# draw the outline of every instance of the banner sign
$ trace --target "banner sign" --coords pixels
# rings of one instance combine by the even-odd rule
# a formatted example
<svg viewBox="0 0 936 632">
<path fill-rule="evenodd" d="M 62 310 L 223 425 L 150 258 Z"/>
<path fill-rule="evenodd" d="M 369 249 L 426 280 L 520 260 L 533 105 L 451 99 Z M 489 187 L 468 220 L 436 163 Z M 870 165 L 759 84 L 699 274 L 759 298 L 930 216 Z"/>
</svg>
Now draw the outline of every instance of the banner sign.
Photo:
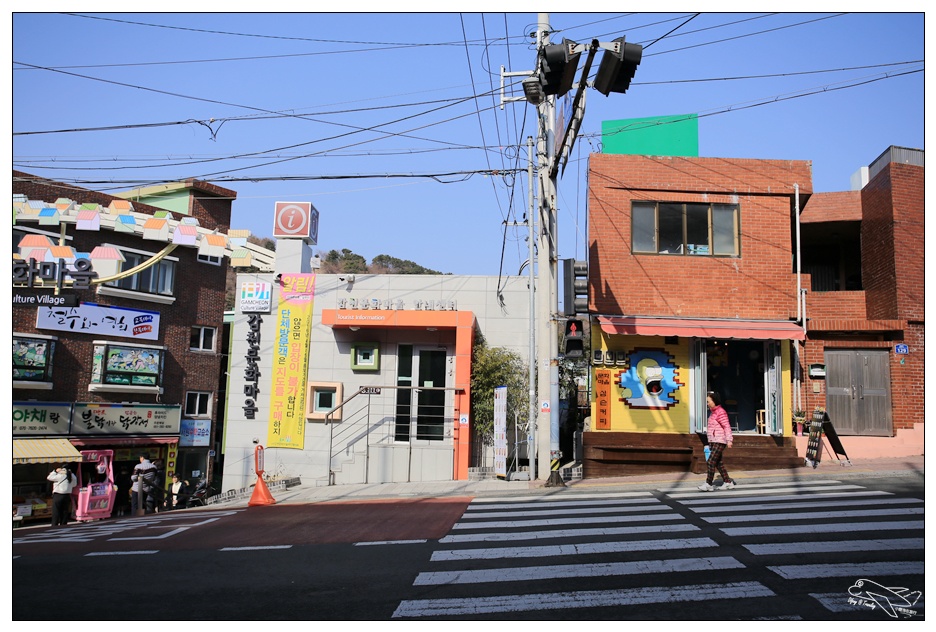
<svg viewBox="0 0 936 632">
<path fill-rule="evenodd" d="M 494 460 L 495 474 L 497 477 L 506 478 L 507 474 L 507 458 L 509 450 L 507 435 L 507 386 L 501 386 L 494 389 Z"/>
<path fill-rule="evenodd" d="M 311 336 L 315 273 L 309 274 L 283 274 L 276 316 L 271 388 L 267 448 L 304 448 L 305 411 L 305 401 L 309 359 L 309 348 Z"/>
<path fill-rule="evenodd" d="M 159 340 L 159 312 L 155 312 L 100 305 L 92 303 L 83 303 L 76 307 L 38 307 L 36 328 L 96 335 L 104 335 L 141 340 Z"/>
<path fill-rule="evenodd" d="M 47 435 L 68 435 L 70 430 L 72 403 L 38 402 L 13 402 L 13 436 Z"/>
<path fill-rule="evenodd" d="M 152 434 L 171 434 L 178 435 L 180 431 L 181 406 L 175 405 L 121 404 L 99 403 L 74 403 L 72 435 L 129 435 Z"/>
<path fill-rule="evenodd" d="M 210 438 L 211 420 L 207 419 L 192 419 L 182 418 L 181 425 L 179 447 L 208 447 L 210 444 Z"/>
</svg>

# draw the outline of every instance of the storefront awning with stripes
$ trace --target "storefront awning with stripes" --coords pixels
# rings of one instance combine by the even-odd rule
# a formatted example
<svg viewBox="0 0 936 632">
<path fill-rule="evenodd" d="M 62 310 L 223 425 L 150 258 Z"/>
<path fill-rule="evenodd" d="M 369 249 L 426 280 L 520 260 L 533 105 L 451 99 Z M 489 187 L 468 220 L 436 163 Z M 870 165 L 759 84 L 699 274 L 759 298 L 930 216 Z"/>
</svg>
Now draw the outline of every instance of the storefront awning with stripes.
<svg viewBox="0 0 936 632">
<path fill-rule="evenodd" d="M 36 438 L 32 439 L 13 439 L 13 464 L 50 463 L 80 462 L 83 458 L 81 454 L 66 438 Z"/>
<path fill-rule="evenodd" d="M 613 316 L 599 316 L 597 320 L 603 332 L 610 334 L 627 335 L 672 336 L 720 339 L 773 340 L 805 340 L 805 333 L 802 327 L 791 321 L 763 321 L 732 319 L 687 319 Z"/>
</svg>

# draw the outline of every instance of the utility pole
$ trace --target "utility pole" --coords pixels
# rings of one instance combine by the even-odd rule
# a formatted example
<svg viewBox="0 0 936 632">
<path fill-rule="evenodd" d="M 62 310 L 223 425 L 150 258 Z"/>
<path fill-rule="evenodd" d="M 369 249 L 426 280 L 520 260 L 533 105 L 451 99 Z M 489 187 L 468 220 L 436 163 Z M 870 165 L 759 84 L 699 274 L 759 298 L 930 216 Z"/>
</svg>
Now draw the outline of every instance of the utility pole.
<svg viewBox="0 0 936 632">
<path fill-rule="evenodd" d="M 555 129 L 555 96 L 548 96 L 537 106 L 538 116 L 537 152 L 539 160 L 539 182 L 538 283 L 539 292 L 538 309 L 538 350 L 536 360 L 538 364 L 538 390 L 540 401 L 538 427 L 542 429 L 549 428 L 549 433 L 540 433 L 538 451 L 538 478 L 543 479 L 550 477 L 552 459 L 559 459 L 558 422 L 558 330 L 556 318 L 558 307 L 556 220 L 556 180 L 550 177 L 550 170 L 554 159 Z M 550 44 L 549 15 L 541 12 L 538 16 L 537 35 L 537 50 L 541 51 Z"/>
<path fill-rule="evenodd" d="M 557 177 L 562 151 L 570 151 L 584 114 L 585 91 L 592 62 L 599 49 L 604 51 L 593 86 L 604 95 L 626 92 L 642 57 L 642 45 L 627 43 L 624 36 L 605 43 L 594 40 L 585 45 L 564 39 L 561 44 L 550 45 L 549 13 L 539 13 L 535 35 L 537 52 L 536 67 L 531 73 L 507 72 L 501 66 L 501 109 L 507 101 L 525 100 L 537 108 L 536 154 L 538 170 L 537 195 L 533 195 L 532 164 L 528 171 L 531 182 L 531 198 L 538 198 L 538 216 L 536 269 L 538 298 L 531 297 L 531 314 L 536 313 L 535 327 L 531 326 L 530 393 L 532 401 L 534 396 L 532 366 L 536 367 L 537 400 L 531 403 L 529 435 L 531 478 L 549 479 L 548 485 L 564 486 L 559 472 L 553 470 L 561 457 L 559 437 L 559 345 L 557 198 Z M 588 57 L 572 104 L 573 118 L 566 123 L 559 147 L 556 142 L 556 97 L 565 95 L 572 88 L 580 54 L 586 51 Z M 505 97 L 504 92 L 504 76 L 528 76 L 522 82 L 524 97 Z M 533 257 L 532 248 L 533 214 L 531 207 L 529 222 L 531 234 L 531 288 Z"/>
</svg>

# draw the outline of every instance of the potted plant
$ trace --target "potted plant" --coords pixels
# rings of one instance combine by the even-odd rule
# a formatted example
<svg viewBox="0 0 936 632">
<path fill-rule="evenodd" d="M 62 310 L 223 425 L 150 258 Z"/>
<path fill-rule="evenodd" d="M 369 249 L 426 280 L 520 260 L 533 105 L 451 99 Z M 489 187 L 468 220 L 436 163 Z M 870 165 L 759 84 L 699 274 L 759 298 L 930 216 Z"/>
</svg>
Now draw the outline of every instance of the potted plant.
<svg viewBox="0 0 936 632">
<path fill-rule="evenodd" d="M 793 421 L 795 429 L 796 435 L 802 436 L 803 432 L 803 427 L 806 421 L 807 415 L 806 411 L 797 409 L 793 411 Z"/>
</svg>

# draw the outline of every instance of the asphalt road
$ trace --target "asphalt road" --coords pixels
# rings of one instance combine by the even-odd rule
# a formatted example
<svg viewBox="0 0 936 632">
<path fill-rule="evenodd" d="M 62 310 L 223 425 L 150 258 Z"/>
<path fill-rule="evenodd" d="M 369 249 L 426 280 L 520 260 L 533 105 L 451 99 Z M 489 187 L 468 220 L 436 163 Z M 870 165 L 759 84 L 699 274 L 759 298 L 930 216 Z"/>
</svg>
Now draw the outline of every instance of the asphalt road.
<svg viewBox="0 0 936 632">
<path fill-rule="evenodd" d="M 882 621 L 923 618 L 923 507 L 923 478 L 907 476 L 841 481 L 832 479 L 754 484 L 724 492 L 702 493 L 685 485 L 626 491 L 565 491 L 561 494 L 472 498 L 402 499 L 187 511 L 53 528 L 13 530 L 13 620 L 180 620 L 540 620 L 811 620 Z M 861 579 L 891 591 L 888 603 L 875 602 L 860 585 Z"/>
</svg>

